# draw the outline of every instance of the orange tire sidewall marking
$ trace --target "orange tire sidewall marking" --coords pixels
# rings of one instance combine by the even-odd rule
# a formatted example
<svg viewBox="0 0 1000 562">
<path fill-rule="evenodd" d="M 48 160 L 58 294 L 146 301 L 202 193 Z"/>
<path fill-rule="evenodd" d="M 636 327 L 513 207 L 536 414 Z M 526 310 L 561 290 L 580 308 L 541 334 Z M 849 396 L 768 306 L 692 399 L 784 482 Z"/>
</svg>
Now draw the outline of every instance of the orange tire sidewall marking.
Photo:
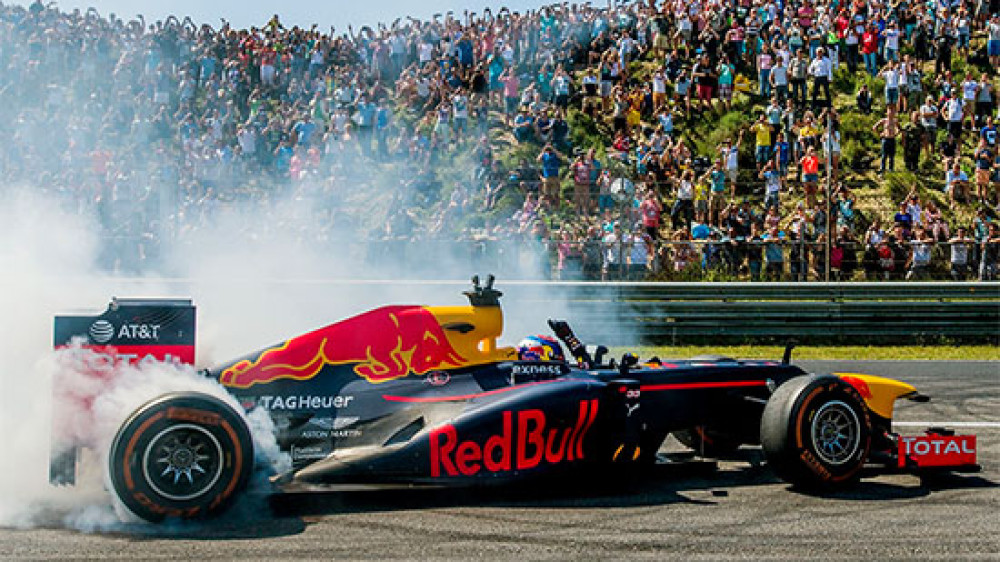
<svg viewBox="0 0 1000 562">
<path fill-rule="evenodd" d="M 231 495 L 239 482 L 242 469 L 243 457 L 241 446 L 235 430 L 228 421 L 223 419 L 220 424 L 229 436 L 233 444 L 233 477 L 223 492 L 216 497 L 210 505 L 209 509 L 214 508 Z"/>
<path fill-rule="evenodd" d="M 233 447 L 232 463 L 234 468 L 233 476 L 224 491 L 217 496 L 210 504 L 209 509 L 215 508 L 233 493 L 240 479 L 243 461 L 243 452 L 236 431 L 228 421 L 211 412 L 204 412 L 207 417 L 215 417 L 220 420 L 218 425 L 222 427 L 231 440 Z M 163 418 L 173 409 L 169 409 L 157 413 L 142 423 L 133 435 L 125 449 L 123 461 L 123 469 L 126 486 L 131 491 L 135 491 L 135 484 L 129 460 L 139 439 L 151 425 Z M 187 512 L 188 517 L 200 512 L 200 507 L 195 507 Z M 166 510 L 175 516 L 184 512 L 180 510 Z M 188 412 L 199 411 L 192 409 L 184 409 Z"/>
<path fill-rule="evenodd" d="M 165 416 L 166 412 L 162 411 L 152 416 L 140 425 L 129 441 L 126 447 L 123 458 L 123 469 L 126 487 L 130 490 L 135 490 L 134 481 L 131 472 L 130 459 L 136 444 L 141 435 L 154 423 Z"/>
<path fill-rule="evenodd" d="M 836 385 L 825 386 L 818 387 L 809 393 L 801 404 L 796 420 L 796 442 L 799 449 L 803 449 L 802 425 L 803 417 L 811 401 L 817 393 L 825 390 L 832 391 L 837 389 Z M 813 472 L 829 481 L 836 482 L 847 480 L 863 468 L 863 463 L 859 463 L 856 467 L 845 474 L 838 476 L 830 473 L 826 476 L 820 474 L 813 470 Z M 845 393 L 857 399 L 856 392 L 852 386 L 849 391 L 845 389 Z M 863 408 L 862 413 L 866 421 L 866 425 L 870 425 L 867 410 Z M 870 441 L 870 434 L 865 442 L 865 449 Z"/>
</svg>

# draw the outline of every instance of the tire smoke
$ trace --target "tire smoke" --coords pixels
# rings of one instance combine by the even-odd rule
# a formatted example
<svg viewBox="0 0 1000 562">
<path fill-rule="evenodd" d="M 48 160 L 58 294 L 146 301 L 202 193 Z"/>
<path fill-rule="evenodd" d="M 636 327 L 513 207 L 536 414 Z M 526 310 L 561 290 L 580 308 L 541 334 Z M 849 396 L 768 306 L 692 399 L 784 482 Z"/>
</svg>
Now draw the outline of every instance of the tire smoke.
<svg viewBox="0 0 1000 562">
<path fill-rule="evenodd" d="M 132 365 L 125 364 L 105 365 L 106 358 L 76 344 L 52 352 L 39 363 L 37 373 L 52 381 L 52 417 L 51 434 L 58 442 L 84 448 L 75 486 L 54 488 L 46 482 L 45 454 L 15 471 L 4 479 L 3 502 L 0 506 L 0 525 L 17 527 L 44 526 L 64 526 L 87 532 L 137 530 L 146 526 L 116 502 L 106 483 L 108 452 L 117 430 L 131 413 L 147 402 L 165 393 L 180 391 L 193 391 L 217 397 L 238 412 L 244 411 L 233 397 L 214 380 L 201 375 L 191 366 L 153 361 Z M 272 469 L 288 469 L 291 460 L 280 451 L 274 438 L 273 423 L 265 411 L 256 408 L 245 417 L 253 436 L 257 470 L 247 494 L 266 492 L 268 488 L 266 477 Z M 31 435 L 37 442 L 36 449 L 44 452 L 49 440 L 40 427 Z M 249 518 L 257 510 L 237 509 L 223 517 Z M 188 530 L 199 523 L 186 523 L 177 528 Z"/>
<path fill-rule="evenodd" d="M 90 532 L 155 533 L 190 530 L 194 522 L 154 526 L 121 521 L 104 483 L 107 448 L 122 421 L 135 409 L 161 393 L 177 390 L 200 390 L 234 404 L 223 388 L 189 367 L 158 364 L 116 367 L 108 379 L 93 379 L 81 365 L 93 360 L 82 349 L 52 350 L 52 317 L 82 309 L 95 314 L 113 297 L 191 297 L 198 307 L 197 366 L 210 366 L 376 306 L 388 304 L 464 304 L 459 292 L 469 287 L 464 282 L 450 286 L 367 282 L 363 279 L 407 279 L 391 259 L 363 263 L 305 244 L 279 227 L 266 234 L 247 226 L 303 222 L 300 202 L 263 209 L 235 209 L 173 247 L 164 247 L 161 269 L 130 278 L 108 276 L 100 261 L 107 257 L 97 216 L 77 209 L 63 209 L 61 200 L 38 190 L 12 188 L 0 212 L 0 354 L 0 434 L 5 438 L 5 452 L 0 457 L 0 527 L 60 526 Z M 74 488 L 54 488 L 48 482 L 50 436 L 55 430 L 89 446 L 81 460 L 80 481 Z M 544 308 L 513 305 L 504 344 L 515 343 L 522 335 L 544 331 L 545 317 L 561 315 L 563 298 L 554 294 Z M 275 444 L 269 415 L 252 411 L 248 417 L 260 465 L 288 463 Z M 461 256 L 447 257 L 432 249 L 415 246 L 407 251 L 422 252 L 428 265 L 447 264 L 440 274 L 450 279 L 467 279 L 470 274 L 490 272 L 479 263 Z M 223 519 L 267 516 L 251 496 L 232 506 Z M 497 271 L 507 304 L 516 303 L 515 292 L 504 286 L 504 271 Z M 266 475 L 258 476 L 250 487 L 263 491 Z"/>
</svg>

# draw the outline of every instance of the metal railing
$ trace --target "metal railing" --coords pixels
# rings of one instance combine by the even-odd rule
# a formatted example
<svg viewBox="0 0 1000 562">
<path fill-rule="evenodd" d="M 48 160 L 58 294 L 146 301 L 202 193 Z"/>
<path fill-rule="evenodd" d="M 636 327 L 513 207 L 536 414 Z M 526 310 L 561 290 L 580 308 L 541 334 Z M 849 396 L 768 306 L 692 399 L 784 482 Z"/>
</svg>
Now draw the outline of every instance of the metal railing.
<svg viewBox="0 0 1000 562">
<path fill-rule="evenodd" d="M 563 282 L 514 280 L 498 271 L 508 323 L 517 330 L 541 330 L 547 317 L 567 319 L 584 342 L 618 346 L 689 343 L 705 344 L 798 341 L 824 344 L 847 343 L 863 345 L 986 342 L 1000 346 L 1000 282 L 855 282 L 851 283 L 741 282 Z M 372 306 L 392 301 L 436 303 L 460 301 L 459 292 L 468 288 L 468 281 L 453 277 L 448 280 L 394 279 L 268 278 L 234 276 L 207 281 L 181 278 L 155 279 L 157 286 L 169 287 L 175 294 L 190 294 L 192 287 L 214 282 L 224 286 L 265 283 L 270 291 L 280 288 L 327 299 L 345 295 L 377 297 Z M 151 278 L 118 278 L 107 280 L 128 292 L 128 287 L 148 288 Z M 516 341 L 525 334 L 507 332 L 506 341 Z"/>
<path fill-rule="evenodd" d="M 1000 343 L 1000 282 L 921 282 L 779 283 L 568 283 L 518 286 L 510 291 L 521 300 L 551 301 L 551 290 L 556 286 L 566 293 L 568 313 L 583 338 L 613 345 L 627 345 L 638 341 L 660 344 L 687 342 L 707 343 L 799 340 L 874 345 L 894 343 L 940 343 L 948 341 L 974 341 Z"/>
</svg>

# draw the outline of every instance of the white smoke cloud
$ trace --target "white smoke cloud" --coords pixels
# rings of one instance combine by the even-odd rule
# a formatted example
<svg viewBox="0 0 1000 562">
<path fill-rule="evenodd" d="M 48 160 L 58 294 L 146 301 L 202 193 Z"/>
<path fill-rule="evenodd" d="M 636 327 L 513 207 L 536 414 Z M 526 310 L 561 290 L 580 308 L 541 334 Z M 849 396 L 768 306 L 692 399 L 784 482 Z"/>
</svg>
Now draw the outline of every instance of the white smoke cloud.
<svg viewBox="0 0 1000 562">
<path fill-rule="evenodd" d="M 118 429 L 129 415 L 146 402 L 169 392 L 192 391 L 220 398 L 237 412 L 243 411 L 234 398 L 214 380 L 200 376 L 192 366 L 149 362 L 133 366 L 122 364 L 100 370 L 93 367 L 102 360 L 96 353 L 76 345 L 47 354 L 37 367 L 35 372 L 54 382 L 50 400 L 38 401 L 50 407 L 51 426 L 44 423 L 15 432 L 21 439 L 12 456 L 26 461 L 6 466 L 3 481 L 0 485 L 0 526 L 63 525 L 84 531 L 123 530 L 125 522 L 135 524 L 139 522 L 124 510 L 107 491 L 105 466 L 112 441 Z M 46 461 L 50 434 L 59 441 L 84 448 L 76 486 L 53 488 L 48 485 Z M 254 410 L 246 418 L 252 433 L 259 468 L 288 469 L 291 460 L 277 448 L 272 420 L 263 410 Z M 24 459 L 29 441 L 40 454 Z M 266 481 L 259 477 L 250 486 L 266 489 Z M 47 414 L 43 411 L 35 411 L 37 422 Z"/>
<path fill-rule="evenodd" d="M 363 280 L 407 278 L 406 272 L 394 271 L 392 261 L 359 261 L 355 253 L 312 246 L 279 225 L 300 221 L 299 229 L 323 228 L 303 215 L 302 202 L 275 205 L 265 209 L 234 208 L 219 214 L 210 224 L 182 238 L 182 243 L 164 248 L 161 273 L 146 272 L 144 277 L 110 277 L 98 263 L 103 246 L 97 217 L 87 212 L 62 210 L 58 198 L 23 189 L 12 190 L 0 212 L 0 355 L 0 435 L 4 436 L 6 453 L 0 456 L 0 526 L 61 525 L 83 531 L 150 532 L 144 524 L 123 523 L 113 507 L 103 477 L 107 447 L 122 421 L 141 404 L 167 391 L 196 389 L 224 399 L 239 409 L 221 386 L 196 374 L 193 369 L 155 364 L 117 370 L 111 384 L 88 377 L 73 352 L 52 352 L 53 316 L 78 311 L 99 312 L 112 297 L 192 297 L 198 308 L 197 364 L 210 366 L 376 306 L 394 303 L 425 304 L 463 304 L 467 282 L 422 284 L 371 283 Z M 84 460 L 83 479 L 73 488 L 52 488 L 48 483 L 49 437 L 52 430 L 68 432 L 92 447 Z M 509 313 L 506 343 L 511 345 L 527 333 L 548 331 L 543 320 L 550 316 L 562 316 L 559 295 L 546 300 L 546 306 L 516 306 L 517 288 L 504 288 L 503 271 L 497 271 Z M 288 462 L 277 449 L 269 416 L 258 411 L 248 416 L 257 452 L 267 463 Z M 475 272 L 475 265 L 461 256 L 450 259 L 434 249 L 414 245 L 407 251 L 424 253 L 428 264 L 448 262 L 447 275 L 456 280 Z M 92 409 L 73 409 L 73 399 L 93 397 Z M 52 381 L 57 372 L 65 382 L 54 395 Z M 245 509 L 241 512 L 259 516 L 260 509 Z M 239 503 L 231 511 L 239 517 Z"/>
<path fill-rule="evenodd" d="M 0 209 L 1 234 L 0 260 L 5 266 L 0 276 L 0 308 L 3 312 L 0 353 L 0 434 L 4 435 L 6 453 L 0 456 L 0 526 L 62 525 L 84 531 L 117 530 L 141 530 L 144 525 L 122 520 L 122 509 L 116 510 L 105 484 L 105 466 L 110 443 L 123 420 L 142 404 L 168 391 L 195 390 L 223 399 L 237 411 L 243 410 L 218 382 L 202 377 L 190 366 L 149 363 L 137 366 L 120 365 L 98 376 L 90 366 L 97 362 L 91 352 L 74 346 L 57 352 L 52 350 L 52 324 L 54 315 L 85 308 L 95 311 L 113 295 L 129 296 L 172 295 L 188 288 L 179 284 L 164 284 L 151 279 L 122 280 L 105 277 L 95 265 L 99 247 L 96 224 L 85 216 L 62 212 L 54 199 L 22 190 L 12 193 L 9 206 Z M 82 454 L 77 486 L 55 488 L 48 484 L 49 439 L 52 433 L 87 447 Z M 270 417 L 256 410 L 247 417 L 260 464 L 288 469 L 288 459 L 277 449 Z"/>
</svg>

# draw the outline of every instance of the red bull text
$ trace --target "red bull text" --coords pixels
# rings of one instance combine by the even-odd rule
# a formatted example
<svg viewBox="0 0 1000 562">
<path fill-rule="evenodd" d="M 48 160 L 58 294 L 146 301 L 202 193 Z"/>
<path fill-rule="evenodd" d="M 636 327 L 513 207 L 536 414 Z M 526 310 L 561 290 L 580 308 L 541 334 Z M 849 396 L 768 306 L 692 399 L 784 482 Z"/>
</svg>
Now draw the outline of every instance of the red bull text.
<svg viewBox="0 0 1000 562">
<path fill-rule="evenodd" d="M 430 467 L 432 477 L 449 476 L 472 476 L 482 471 L 492 473 L 532 469 L 543 463 L 554 464 L 584 460 L 583 444 L 587 433 L 594 421 L 598 410 L 598 400 L 581 400 L 576 423 L 568 427 L 548 427 L 547 419 L 544 411 L 537 409 L 503 412 L 501 434 L 487 437 L 482 443 L 472 440 L 460 441 L 455 426 L 448 424 L 430 432 Z"/>
<path fill-rule="evenodd" d="M 354 364 L 354 373 L 374 384 L 404 377 L 411 373 L 423 374 L 436 369 L 463 366 L 467 361 L 454 350 L 435 316 L 421 306 L 389 306 L 368 312 L 287 341 L 279 346 L 266 350 L 253 360 L 243 360 L 222 372 L 220 382 L 227 387 L 244 388 L 281 379 L 304 380 L 313 378 L 327 365 Z"/>
</svg>

